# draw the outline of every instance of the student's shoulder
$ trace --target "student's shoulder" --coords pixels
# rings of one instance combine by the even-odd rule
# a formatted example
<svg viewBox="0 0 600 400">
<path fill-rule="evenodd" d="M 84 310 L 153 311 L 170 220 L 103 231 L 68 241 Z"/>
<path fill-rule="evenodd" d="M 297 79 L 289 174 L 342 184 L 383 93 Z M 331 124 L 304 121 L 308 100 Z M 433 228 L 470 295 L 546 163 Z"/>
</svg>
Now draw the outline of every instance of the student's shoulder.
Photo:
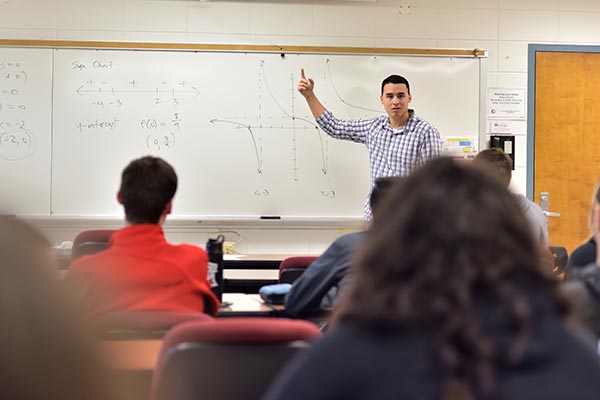
<svg viewBox="0 0 600 400">
<path fill-rule="evenodd" d="M 90 254 L 81 256 L 71 261 L 68 269 L 65 275 L 66 280 L 76 279 L 80 277 L 86 277 L 94 275 L 105 270 L 104 265 L 111 264 L 107 262 L 105 252 L 97 252 L 99 253 Z"/>
<path fill-rule="evenodd" d="M 527 212 L 542 215 L 543 217 L 543 211 L 540 206 L 526 197 L 522 194 L 514 194 L 514 196 L 515 200 L 524 212 Z"/>
<path fill-rule="evenodd" d="M 179 256 L 188 258 L 193 259 L 208 260 L 208 255 L 204 249 L 196 245 L 185 243 L 181 243 L 183 244 L 172 245 L 173 252 Z"/>
<path fill-rule="evenodd" d="M 350 232 L 340 236 L 334 242 L 335 244 L 342 245 L 353 244 L 357 243 L 363 239 L 366 233 L 365 231 L 353 231 L 355 232 Z"/>
</svg>

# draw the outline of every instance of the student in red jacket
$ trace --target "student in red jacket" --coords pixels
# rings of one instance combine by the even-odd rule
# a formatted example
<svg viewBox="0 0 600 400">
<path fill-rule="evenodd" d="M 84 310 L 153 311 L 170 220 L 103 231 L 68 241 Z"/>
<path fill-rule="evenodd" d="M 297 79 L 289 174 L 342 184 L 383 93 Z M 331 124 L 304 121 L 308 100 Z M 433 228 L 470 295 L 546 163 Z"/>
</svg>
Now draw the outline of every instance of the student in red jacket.
<svg viewBox="0 0 600 400">
<path fill-rule="evenodd" d="M 124 169 L 117 199 L 124 207 L 127 226 L 113 233 L 107 250 L 74 260 L 66 276 L 67 280 L 81 296 L 83 302 L 93 318 L 115 311 L 128 311 L 155 310 L 185 312 L 205 312 L 215 315 L 218 309 L 219 302 L 211 290 L 207 275 L 208 257 L 204 250 L 196 246 L 186 244 L 174 245 L 167 242 L 162 227 L 167 215 L 171 212 L 173 200 L 177 187 L 177 176 L 172 167 L 160 158 L 146 156 L 133 161 Z"/>
</svg>

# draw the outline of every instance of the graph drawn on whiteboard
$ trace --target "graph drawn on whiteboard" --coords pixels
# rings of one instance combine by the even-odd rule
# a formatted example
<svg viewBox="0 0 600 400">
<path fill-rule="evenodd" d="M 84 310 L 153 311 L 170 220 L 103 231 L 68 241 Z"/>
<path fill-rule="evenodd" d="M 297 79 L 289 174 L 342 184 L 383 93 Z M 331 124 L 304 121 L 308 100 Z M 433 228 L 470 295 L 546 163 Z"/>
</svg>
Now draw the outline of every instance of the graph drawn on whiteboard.
<svg viewBox="0 0 600 400">
<path fill-rule="evenodd" d="M 267 68 L 268 64 L 265 60 L 260 60 L 257 79 L 257 112 L 256 119 L 253 123 L 239 122 L 240 116 L 211 118 L 209 123 L 214 124 L 230 125 L 231 129 L 240 129 L 247 133 L 255 161 L 255 171 L 262 178 L 264 177 L 263 146 L 264 131 L 269 130 L 284 131 L 291 136 L 290 150 L 291 158 L 290 166 L 293 182 L 301 182 L 302 179 L 299 172 L 298 154 L 299 150 L 297 135 L 301 132 L 308 133 L 318 140 L 319 148 L 320 172 L 324 183 L 319 191 L 322 197 L 328 199 L 334 198 L 336 194 L 335 190 L 331 187 L 328 175 L 329 169 L 328 165 L 329 157 L 328 150 L 329 138 L 313 120 L 297 115 L 296 109 L 299 96 L 303 109 L 307 107 L 296 89 L 297 77 L 292 71 L 289 75 L 289 106 L 284 105 L 283 101 L 271 90 L 270 79 Z M 264 106 L 267 102 L 272 103 L 283 122 L 276 124 L 272 121 L 277 118 L 270 114 L 270 121 L 263 119 Z M 268 193 L 268 189 L 260 190 L 255 190 L 255 195 Z M 244 119 L 248 119 L 247 115 Z"/>
</svg>

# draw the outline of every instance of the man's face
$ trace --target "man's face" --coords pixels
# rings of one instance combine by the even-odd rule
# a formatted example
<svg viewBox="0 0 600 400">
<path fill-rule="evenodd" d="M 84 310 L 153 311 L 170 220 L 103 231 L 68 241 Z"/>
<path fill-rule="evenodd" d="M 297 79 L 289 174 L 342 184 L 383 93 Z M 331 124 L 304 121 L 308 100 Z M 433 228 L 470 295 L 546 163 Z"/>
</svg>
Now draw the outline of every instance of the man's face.
<svg viewBox="0 0 600 400">
<path fill-rule="evenodd" d="M 382 95 L 381 96 L 381 102 L 390 118 L 395 118 L 402 117 L 408 114 L 408 106 L 412 98 L 405 84 L 399 84 L 389 83 L 384 86 Z"/>
</svg>

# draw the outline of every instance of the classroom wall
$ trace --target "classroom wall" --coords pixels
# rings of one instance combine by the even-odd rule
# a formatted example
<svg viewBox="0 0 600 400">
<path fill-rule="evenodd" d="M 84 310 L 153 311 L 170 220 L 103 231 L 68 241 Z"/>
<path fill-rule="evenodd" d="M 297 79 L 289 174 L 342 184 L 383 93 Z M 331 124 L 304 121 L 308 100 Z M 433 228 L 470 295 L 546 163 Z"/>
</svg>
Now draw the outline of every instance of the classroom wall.
<svg viewBox="0 0 600 400">
<path fill-rule="evenodd" d="M 527 43 L 600 44 L 600 2 L 593 0 L 361 0 L 348 1 L 304 0 L 237 1 L 219 0 L 204 1 L 144 0 L 0 0 L 0 39 L 29 39 L 176 42 L 327 46 L 403 47 L 426 48 L 484 48 L 489 50 L 487 87 L 527 88 Z M 219 229 L 238 232 L 242 238 L 236 250 L 243 252 L 283 252 L 318 253 L 343 231 L 329 226 L 234 226 L 207 228 L 203 231 L 175 226 L 167 227 L 169 238 L 174 241 L 188 241 L 201 243 Z M 526 121 L 510 121 L 516 139 L 516 166 L 512 184 L 516 191 L 526 192 Z M 71 239 L 84 225 L 72 222 L 64 225 L 39 224 L 55 243 Z M 238 234 L 228 233 L 227 240 L 238 240 Z M 120 222 L 103 222 L 105 226 L 118 227 Z"/>
</svg>

